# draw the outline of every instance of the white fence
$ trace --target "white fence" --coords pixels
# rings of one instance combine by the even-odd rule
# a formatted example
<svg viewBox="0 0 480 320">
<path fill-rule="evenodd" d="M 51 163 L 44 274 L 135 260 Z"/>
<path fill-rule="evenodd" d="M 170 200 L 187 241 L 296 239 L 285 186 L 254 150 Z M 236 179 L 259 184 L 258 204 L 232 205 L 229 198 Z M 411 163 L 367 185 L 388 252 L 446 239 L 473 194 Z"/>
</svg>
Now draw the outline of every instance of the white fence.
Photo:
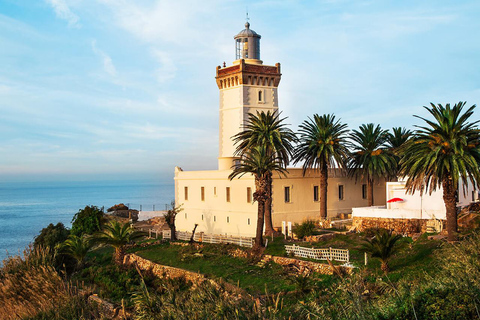
<svg viewBox="0 0 480 320">
<path fill-rule="evenodd" d="M 194 238 L 195 241 L 200 242 L 219 244 L 223 243 L 228 244 L 233 244 L 241 246 L 249 247 L 253 247 L 254 240 L 251 238 L 240 237 L 219 235 L 211 235 L 205 234 L 202 232 L 198 232 L 200 233 L 195 233 Z M 189 241 L 193 233 L 187 232 L 183 232 L 177 231 L 176 234 L 177 239 L 180 240 Z M 171 239 L 171 230 L 163 230 L 163 239 Z"/>
<path fill-rule="evenodd" d="M 285 245 L 285 249 L 287 253 L 293 253 L 295 256 L 320 260 L 329 260 L 334 261 L 332 260 L 340 261 L 349 262 L 349 250 L 347 249 L 320 248 L 319 249 L 302 247 L 294 245 L 288 246 L 290 245 Z"/>
</svg>

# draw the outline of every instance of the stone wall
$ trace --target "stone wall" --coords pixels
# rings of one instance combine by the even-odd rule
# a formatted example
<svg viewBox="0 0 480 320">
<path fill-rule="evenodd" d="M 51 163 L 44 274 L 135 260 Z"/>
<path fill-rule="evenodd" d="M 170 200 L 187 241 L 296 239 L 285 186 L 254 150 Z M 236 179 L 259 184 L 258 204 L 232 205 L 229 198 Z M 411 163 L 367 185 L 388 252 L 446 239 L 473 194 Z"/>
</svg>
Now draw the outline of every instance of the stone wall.
<svg viewBox="0 0 480 320">
<path fill-rule="evenodd" d="M 411 236 L 416 233 L 422 233 L 426 232 L 427 219 L 409 219 L 387 218 L 381 218 L 359 217 L 353 217 L 353 227 L 358 231 L 363 231 L 370 228 L 382 228 L 392 230 L 397 233 L 401 234 L 405 234 Z"/>
<path fill-rule="evenodd" d="M 156 276 L 162 278 L 175 278 L 184 277 L 188 281 L 192 281 L 193 285 L 197 285 L 208 279 L 202 274 L 178 268 L 157 264 L 149 260 L 142 258 L 135 254 L 127 254 L 124 258 L 124 264 L 129 265 L 136 263 L 140 270 L 149 270 Z"/>
<path fill-rule="evenodd" d="M 272 261 L 280 265 L 285 266 L 290 265 L 294 265 L 298 267 L 301 273 L 303 273 L 307 270 L 321 274 L 332 275 L 333 273 L 332 267 L 328 264 L 319 263 L 308 261 L 301 260 L 292 258 L 275 256 L 268 255 L 264 255 L 262 261 Z M 352 271 L 352 268 L 348 267 L 344 267 L 336 266 L 345 270 L 349 275 Z"/>
</svg>

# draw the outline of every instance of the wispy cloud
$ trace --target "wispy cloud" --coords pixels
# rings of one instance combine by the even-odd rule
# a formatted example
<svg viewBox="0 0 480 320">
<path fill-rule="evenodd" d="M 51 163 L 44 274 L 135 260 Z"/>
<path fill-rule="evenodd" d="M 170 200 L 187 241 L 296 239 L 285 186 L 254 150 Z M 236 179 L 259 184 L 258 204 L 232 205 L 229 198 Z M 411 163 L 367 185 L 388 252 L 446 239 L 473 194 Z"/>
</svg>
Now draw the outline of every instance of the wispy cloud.
<svg viewBox="0 0 480 320">
<path fill-rule="evenodd" d="M 79 17 L 74 13 L 73 13 L 68 5 L 65 0 L 46 0 L 47 3 L 52 6 L 58 18 L 62 19 L 67 21 L 69 26 L 78 28 L 82 26 L 79 22 Z"/>
<path fill-rule="evenodd" d="M 153 55 L 156 59 L 158 61 L 159 65 L 156 71 L 157 75 L 157 79 L 159 83 L 163 83 L 175 77 L 176 71 L 177 69 L 173 61 L 168 53 L 160 50 L 154 50 Z"/>
<path fill-rule="evenodd" d="M 97 45 L 96 44 L 96 40 L 93 40 L 91 44 L 93 52 L 101 58 L 103 63 L 103 67 L 105 72 L 112 76 L 116 76 L 117 72 L 117 71 L 110 56 L 107 54 L 102 50 L 98 49 Z"/>
</svg>

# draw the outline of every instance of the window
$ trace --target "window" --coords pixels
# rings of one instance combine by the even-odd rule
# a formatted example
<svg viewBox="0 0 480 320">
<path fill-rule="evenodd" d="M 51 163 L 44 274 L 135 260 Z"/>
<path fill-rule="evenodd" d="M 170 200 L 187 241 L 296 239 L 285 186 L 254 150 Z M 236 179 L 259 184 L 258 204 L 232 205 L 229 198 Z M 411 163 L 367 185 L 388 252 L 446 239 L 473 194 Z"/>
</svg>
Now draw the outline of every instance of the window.
<svg viewBox="0 0 480 320">
<path fill-rule="evenodd" d="M 185 213 L 185 219 L 187 219 L 187 213 Z"/>
<path fill-rule="evenodd" d="M 214 222 L 216 222 L 216 216 L 214 216 Z"/>
<path fill-rule="evenodd" d="M 367 184 L 362 184 L 362 199 L 367 199 Z"/>
<path fill-rule="evenodd" d="M 184 198 L 187 202 L 188 198 L 188 187 L 184 187 Z"/>
<path fill-rule="evenodd" d="M 213 189 L 214 193 L 213 191 L 214 195 L 215 197 L 217 195 L 216 188 L 215 186 Z"/>
<path fill-rule="evenodd" d="M 343 185 L 339 185 L 338 188 L 338 194 L 339 200 L 343 200 L 344 198 L 344 187 Z"/>
<path fill-rule="evenodd" d="M 284 199 L 286 203 L 289 203 L 290 201 L 290 187 L 284 187 Z"/>
<path fill-rule="evenodd" d="M 205 201 L 205 187 L 201 187 L 201 201 Z"/>
<path fill-rule="evenodd" d="M 263 94 L 262 90 L 259 90 L 258 93 L 258 102 L 263 102 Z"/>
<path fill-rule="evenodd" d="M 230 220 L 228 216 L 226 219 L 227 223 L 230 223 Z"/>
<path fill-rule="evenodd" d="M 201 217 L 202 221 L 204 220 L 204 216 L 203 213 Z"/>
<path fill-rule="evenodd" d="M 250 218 L 247 219 L 247 224 L 250 225 Z"/>
<path fill-rule="evenodd" d="M 313 198 L 315 202 L 319 201 L 319 186 L 314 186 L 313 191 Z"/>
<path fill-rule="evenodd" d="M 252 201 L 252 191 L 251 187 L 247 187 L 247 203 L 251 203 Z"/>
<path fill-rule="evenodd" d="M 226 187 L 226 202 L 230 202 L 230 187 Z"/>
</svg>

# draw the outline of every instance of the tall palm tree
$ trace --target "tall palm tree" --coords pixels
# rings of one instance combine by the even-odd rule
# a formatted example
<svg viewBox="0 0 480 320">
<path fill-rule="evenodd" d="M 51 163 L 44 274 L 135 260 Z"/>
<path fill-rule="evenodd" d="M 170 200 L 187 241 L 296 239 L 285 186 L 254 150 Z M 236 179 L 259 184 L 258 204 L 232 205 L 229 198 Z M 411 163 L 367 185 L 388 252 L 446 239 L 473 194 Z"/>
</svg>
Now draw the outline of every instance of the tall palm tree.
<svg viewBox="0 0 480 320">
<path fill-rule="evenodd" d="M 327 217 L 327 197 L 328 175 L 328 169 L 336 165 L 340 167 L 344 168 L 349 154 L 347 147 L 347 124 L 341 124 L 339 120 L 335 120 L 335 116 L 329 114 L 320 116 L 316 114 L 311 119 L 310 117 L 300 125 L 299 134 L 300 132 L 299 142 L 294 153 L 294 164 L 304 160 L 303 167 L 303 176 L 306 172 L 310 168 L 318 169 L 320 174 L 320 215 L 323 220 Z"/>
<path fill-rule="evenodd" d="M 436 105 L 431 102 L 430 107 L 423 107 L 433 116 L 434 120 L 429 120 L 419 116 L 414 116 L 425 121 L 427 126 L 418 126 L 413 139 L 404 146 L 403 150 L 404 156 L 401 161 L 401 176 L 408 177 L 406 183 L 407 190 L 412 193 L 416 190 L 432 193 L 438 187 L 443 187 L 443 198 L 446 209 L 448 241 L 456 241 L 457 225 L 456 194 L 459 181 L 463 181 L 464 189 L 469 180 L 478 189 L 480 185 L 480 132 L 477 125 L 479 121 L 469 123 L 468 120 L 472 115 L 476 105 L 472 106 L 463 112 L 466 102 L 459 102 L 452 107 L 447 103 L 445 107 L 440 104 Z"/>
<path fill-rule="evenodd" d="M 388 147 L 390 151 L 393 155 L 395 159 L 396 163 L 396 168 L 393 174 L 393 178 L 397 182 L 398 175 L 400 168 L 400 161 L 402 154 L 400 149 L 402 145 L 412 137 L 413 132 L 402 127 L 393 127 L 392 132 L 388 132 L 386 142 Z"/>
<path fill-rule="evenodd" d="M 360 125 L 359 130 L 353 130 L 350 136 L 353 147 L 352 156 L 348 164 L 349 175 L 362 178 L 367 180 L 367 197 L 369 206 L 373 206 L 374 202 L 373 193 L 373 186 L 375 179 L 391 176 L 395 169 L 395 159 L 388 150 L 386 144 L 387 134 L 386 130 L 381 129 L 380 125 L 376 126 L 372 123 Z"/>
<path fill-rule="evenodd" d="M 114 257 L 115 263 L 119 265 L 123 264 L 123 259 L 125 255 L 125 246 L 129 243 L 135 240 L 145 236 L 144 232 L 137 231 L 132 228 L 129 223 L 122 224 L 115 220 L 103 226 L 102 230 L 93 235 L 92 240 L 95 243 L 109 245 L 115 248 Z"/>
<path fill-rule="evenodd" d="M 285 168 L 288 164 L 293 153 L 293 143 L 297 141 L 295 134 L 284 122 L 285 118 L 281 118 L 277 112 L 266 112 L 261 111 L 255 115 L 251 113 L 248 114 L 248 119 L 244 126 L 243 130 L 234 136 L 233 140 L 236 145 L 235 155 L 240 157 L 246 152 L 256 147 L 264 147 L 267 155 L 273 154 Z M 267 199 L 265 205 L 265 233 L 270 236 L 273 232 L 273 226 L 271 214 L 272 198 L 272 175 L 270 171 L 267 177 Z"/>
<path fill-rule="evenodd" d="M 392 255 L 396 253 L 400 247 L 398 241 L 403 237 L 400 235 L 394 235 L 391 231 L 384 229 L 380 229 L 374 232 L 374 237 L 371 239 L 366 239 L 364 243 L 362 244 L 362 248 L 365 252 L 369 253 L 374 257 L 381 259 L 381 268 L 386 274 L 390 270 L 388 262 Z"/>
<path fill-rule="evenodd" d="M 242 155 L 240 162 L 229 176 L 230 181 L 231 180 L 236 177 L 240 177 L 246 174 L 253 174 L 255 179 L 255 191 L 252 198 L 258 203 L 257 226 L 256 231 L 255 244 L 254 248 L 257 249 L 263 247 L 263 230 L 265 211 L 265 204 L 269 197 L 268 190 L 269 176 L 275 171 L 283 175 L 286 175 L 286 170 L 282 162 L 282 159 L 277 155 L 268 151 L 265 146 L 257 146 L 246 150 Z"/>
</svg>

